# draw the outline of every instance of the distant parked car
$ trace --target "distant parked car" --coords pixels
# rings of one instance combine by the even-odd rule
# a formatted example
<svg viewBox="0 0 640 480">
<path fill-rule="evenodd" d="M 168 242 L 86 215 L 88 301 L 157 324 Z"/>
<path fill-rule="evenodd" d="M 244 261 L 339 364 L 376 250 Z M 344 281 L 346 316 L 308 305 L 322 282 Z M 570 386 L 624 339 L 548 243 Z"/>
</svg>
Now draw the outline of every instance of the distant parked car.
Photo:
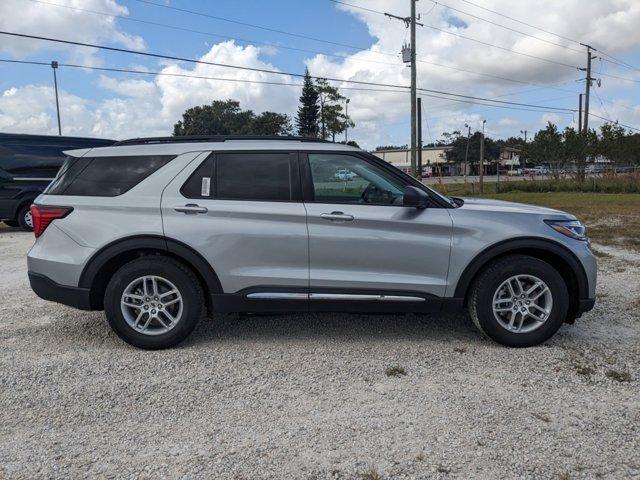
<svg viewBox="0 0 640 480">
<path fill-rule="evenodd" d="M 112 145 L 115 141 L 89 138 L 0 133 L 0 218 L 6 224 L 13 227 L 20 227 L 25 230 L 29 231 L 33 230 L 33 222 L 30 207 L 34 200 L 55 177 L 65 158 L 64 150 L 72 150 Z"/>
<path fill-rule="evenodd" d="M 509 169 L 506 171 L 506 175 L 509 176 L 519 176 L 523 174 L 523 170 L 520 168 L 515 168 L 513 169 Z"/>
<path fill-rule="evenodd" d="M 549 168 L 543 165 L 539 165 L 537 166 L 536 166 L 525 169 L 525 173 L 531 175 L 548 175 L 550 172 Z"/>
<path fill-rule="evenodd" d="M 334 174 L 334 178 L 344 181 L 352 180 L 357 177 L 357 174 L 347 169 L 340 169 Z"/>
</svg>

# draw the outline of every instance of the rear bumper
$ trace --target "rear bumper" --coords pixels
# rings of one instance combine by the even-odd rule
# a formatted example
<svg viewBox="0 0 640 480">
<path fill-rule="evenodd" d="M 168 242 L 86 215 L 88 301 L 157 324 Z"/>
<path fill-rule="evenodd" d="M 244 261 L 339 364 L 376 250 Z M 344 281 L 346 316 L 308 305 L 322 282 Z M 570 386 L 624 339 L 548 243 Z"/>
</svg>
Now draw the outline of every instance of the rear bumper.
<svg viewBox="0 0 640 480">
<path fill-rule="evenodd" d="M 28 272 L 29 279 L 31 287 L 36 294 L 42 299 L 59 303 L 83 310 L 91 310 L 90 301 L 89 289 L 77 287 L 73 287 L 59 284 L 44 275 L 32 272 Z"/>
</svg>

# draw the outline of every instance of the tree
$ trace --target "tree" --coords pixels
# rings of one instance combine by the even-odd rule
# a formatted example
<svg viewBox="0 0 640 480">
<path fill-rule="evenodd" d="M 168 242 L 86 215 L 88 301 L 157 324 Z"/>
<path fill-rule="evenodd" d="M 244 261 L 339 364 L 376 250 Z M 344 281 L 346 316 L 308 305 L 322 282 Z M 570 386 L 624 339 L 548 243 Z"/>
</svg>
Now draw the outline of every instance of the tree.
<svg viewBox="0 0 640 480">
<path fill-rule="evenodd" d="M 298 131 L 298 135 L 308 137 L 318 137 L 318 132 L 319 116 L 318 93 L 315 88 L 309 72 L 306 68 L 302 92 L 300 98 L 300 102 L 295 123 Z"/>
<path fill-rule="evenodd" d="M 230 100 L 223 101 L 215 100 L 209 105 L 197 106 L 186 110 L 183 114 L 183 118 L 174 125 L 174 136 L 191 135 L 285 135 L 291 133 L 291 121 L 287 115 L 266 111 L 257 116 L 250 110 L 242 110 L 238 101 Z"/>
<path fill-rule="evenodd" d="M 563 135 L 558 130 L 557 126 L 548 121 L 547 127 L 537 132 L 532 141 L 523 146 L 523 152 L 531 163 L 542 165 L 548 165 L 550 169 L 551 174 L 555 179 L 559 179 L 560 175 L 566 164 L 566 160 L 563 142 Z"/>
<path fill-rule="evenodd" d="M 389 145 L 377 146 L 374 151 L 391 150 L 406 150 L 408 147 L 407 143 L 403 145 Z"/>
<path fill-rule="evenodd" d="M 467 150 L 467 136 L 463 135 L 458 131 L 451 133 L 444 132 L 442 137 L 450 143 L 448 143 L 452 148 L 446 154 L 448 159 L 446 160 L 461 164 L 464 163 Z M 474 132 L 469 139 L 468 154 L 468 160 L 469 165 L 474 166 L 477 173 L 479 173 L 478 167 L 479 165 L 480 149 L 482 134 L 479 132 Z M 500 147 L 497 142 L 485 136 L 484 153 L 484 160 L 490 162 L 498 159 L 500 154 Z"/>
<path fill-rule="evenodd" d="M 345 131 L 346 127 L 354 127 L 355 125 L 348 116 L 343 113 L 343 101 L 347 99 L 340 94 L 338 89 L 328 83 L 326 79 L 316 79 L 315 88 L 318 94 L 318 99 L 320 110 L 319 118 L 320 126 L 320 137 L 324 139 L 331 137 L 335 142 L 335 136 Z"/>
</svg>

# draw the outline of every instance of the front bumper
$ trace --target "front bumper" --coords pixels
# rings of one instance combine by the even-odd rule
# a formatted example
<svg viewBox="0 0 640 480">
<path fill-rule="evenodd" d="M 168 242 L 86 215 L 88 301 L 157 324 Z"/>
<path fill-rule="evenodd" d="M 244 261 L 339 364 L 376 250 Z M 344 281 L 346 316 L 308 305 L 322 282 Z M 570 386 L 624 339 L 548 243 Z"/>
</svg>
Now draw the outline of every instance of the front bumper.
<svg viewBox="0 0 640 480">
<path fill-rule="evenodd" d="M 83 310 L 91 310 L 90 301 L 90 290 L 86 288 L 74 287 L 59 284 L 44 275 L 32 272 L 28 272 L 29 279 L 31 287 L 36 294 L 42 299 L 59 303 Z"/>
</svg>

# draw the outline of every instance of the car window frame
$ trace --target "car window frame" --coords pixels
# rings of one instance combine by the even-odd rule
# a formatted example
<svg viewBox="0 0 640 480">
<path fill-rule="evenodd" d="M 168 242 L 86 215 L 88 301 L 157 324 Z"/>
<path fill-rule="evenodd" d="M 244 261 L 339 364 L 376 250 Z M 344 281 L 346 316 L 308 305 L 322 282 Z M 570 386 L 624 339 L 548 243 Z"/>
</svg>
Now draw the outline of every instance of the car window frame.
<svg viewBox="0 0 640 480">
<path fill-rule="evenodd" d="M 395 167 L 387 162 L 373 155 L 363 151 L 335 150 L 306 150 L 300 152 L 300 171 L 301 175 L 303 199 L 304 203 L 347 205 L 370 206 L 381 206 L 399 208 L 406 208 L 404 204 L 397 205 L 386 203 L 360 203 L 333 201 L 335 202 L 319 201 L 315 201 L 315 193 L 308 154 L 345 155 L 359 158 L 372 165 L 379 168 L 389 174 L 405 186 L 414 186 L 422 190 L 429 195 L 430 200 L 429 204 L 429 208 L 453 208 L 432 193 L 430 189 L 420 182 Z"/>
<path fill-rule="evenodd" d="M 302 203 L 303 199 L 300 172 L 299 152 L 288 149 L 235 149 L 231 150 L 223 150 L 213 151 L 201 162 L 195 167 L 187 180 L 183 184 L 180 189 L 180 194 L 185 198 L 191 198 L 185 196 L 182 189 L 204 162 L 213 156 L 213 170 L 211 174 L 211 197 L 206 197 L 192 198 L 195 200 L 253 202 L 296 203 Z M 219 157 L 225 154 L 287 154 L 289 158 L 290 171 L 291 177 L 291 199 L 287 200 L 265 199 L 237 198 L 218 197 L 217 172 Z"/>
</svg>

